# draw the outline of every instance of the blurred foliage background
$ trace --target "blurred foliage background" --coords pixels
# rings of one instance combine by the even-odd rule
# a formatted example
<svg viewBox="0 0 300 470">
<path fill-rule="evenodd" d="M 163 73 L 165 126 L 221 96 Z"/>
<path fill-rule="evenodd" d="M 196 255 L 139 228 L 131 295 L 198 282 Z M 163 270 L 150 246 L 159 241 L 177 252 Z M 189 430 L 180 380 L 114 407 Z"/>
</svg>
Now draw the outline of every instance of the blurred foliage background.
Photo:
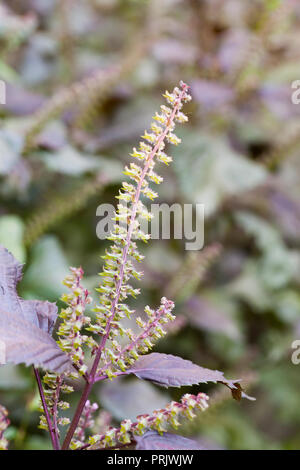
<svg viewBox="0 0 300 470">
<path fill-rule="evenodd" d="M 57 301 L 63 291 L 62 281 L 70 265 L 82 265 L 86 274 L 86 285 L 92 289 L 97 285 L 101 260 L 106 244 L 96 238 L 96 207 L 103 202 L 112 202 L 122 179 L 122 170 L 130 152 L 161 102 L 161 92 L 171 90 L 181 79 L 191 85 L 193 100 L 187 110 L 191 122 L 179 133 L 184 142 L 172 152 L 174 164 L 165 171 L 159 202 L 204 203 L 206 212 L 204 249 L 198 252 L 185 251 L 184 240 L 152 241 L 145 249 L 143 294 L 137 302 L 137 311 L 146 304 L 155 305 L 162 295 L 168 295 L 176 301 L 177 322 L 166 339 L 159 343 L 157 350 L 181 356 L 203 366 L 225 370 L 227 377 L 242 378 L 257 402 L 232 402 L 228 394 L 216 387 L 201 387 L 211 395 L 212 408 L 182 430 L 186 436 L 192 436 L 209 449 L 298 449 L 300 444 L 300 417 L 299 368 L 291 363 L 292 341 L 300 338 L 300 202 L 300 107 L 291 102 L 291 83 L 300 78 L 300 3 L 296 0 L 8 0 L 0 4 L 0 78 L 7 83 L 7 103 L 0 107 L 0 242 L 26 264 L 20 294 L 25 297 Z M 38 429 L 37 393 L 30 368 L 6 366 L 0 369 L 0 402 L 9 409 L 11 424 L 8 432 L 12 448 L 38 449 L 50 447 L 46 434 Z M 177 399 L 183 390 L 165 390 L 133 380 L 99 387 L 95 392 L 105 408 L 118 420 L 160 407 L 172 397 Z"/>
</svg>

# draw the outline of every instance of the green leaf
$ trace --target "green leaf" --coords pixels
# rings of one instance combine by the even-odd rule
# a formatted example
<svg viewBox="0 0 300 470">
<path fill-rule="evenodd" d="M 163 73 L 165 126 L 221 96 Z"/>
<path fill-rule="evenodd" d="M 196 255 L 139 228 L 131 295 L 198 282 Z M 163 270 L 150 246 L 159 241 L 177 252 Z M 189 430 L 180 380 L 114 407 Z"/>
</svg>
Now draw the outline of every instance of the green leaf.
<svg viewBox="0 0 300 470">
<path fill-rule="evenodd" d="M 84 174 L 95 170 L 100 169 L 101 165 L 100 161 L 95 157 L 83 154 L 79 152 L 71 146 L 67 145 L 59 150 L 57 153 L 46 153 L 41 155 L 41 160 L 44 161 L 48 169 L 56 172 L 73 176 L 79 176 Z"/>
<path fill-rule="evenodd" d="M 178 178 L 181 191 L 188 200 L 196 203 L 205 205 L 205 213 L 208 216 L 215 212 L 225 199 L 230 196 L 238 194 L 244 191 L 252 189 L 263 182 L 266 176 L 266 171 L 260 166 L 248 160 L 244 157 L 233 150 L 224 138 L 210 135 L 201 134 L 197 132 L 186 131 L 179 134 L 183 141 L 181 146 L 172 150 L 175 170 Z"/>
<path fill-rule="evenodd" d="M 0 243 L 4 246 L 23 264 L 26 260 L 26 253 L 25 248 L 23 242 L 24 224 L 22 220 L 17 216 L 11 215 L 8 215 L 0 217 Z"/>
<path fill-rule="evenodd" d="M 22 146 L 21 139 L 17 134 L 15 134 L 13 130 L 3 129 L 0 132 L 0 153 L 1 157 L 0 160 L 0 175 L 5 175 L 9 174 L 17 162 L 20 156 L 20 151 Z"/>
<path fill-rule="evenodd" d="M 22 282 L 22 290 L 25 297 L 44 299 L 55 301 L 61 296 L 64 291 L 62 281 L 67 275 L 69 271 L 69 264 L 61 247 L 57 239 L 53 236 L 46 236 L 37 243 L 32 250 L 31 257 L 31 262 L 29 263 Z"/>
<path fill-rule="evenodd" d="M 284 286 L 293 279 L 297 272 L 299 264 L 299 260 L 293 251 L 288 249 L 284 244 L 280 235 L 273 226 L 261 218 L 248 212 L 241 211 L 235 214 L 235 217 L 240 226 L 249 234 L 253 236 L 259 249 L 262 253 L 259 269 L 259 277 L 266 287 L 272 289 L 277 289 Z"/>
</svg>

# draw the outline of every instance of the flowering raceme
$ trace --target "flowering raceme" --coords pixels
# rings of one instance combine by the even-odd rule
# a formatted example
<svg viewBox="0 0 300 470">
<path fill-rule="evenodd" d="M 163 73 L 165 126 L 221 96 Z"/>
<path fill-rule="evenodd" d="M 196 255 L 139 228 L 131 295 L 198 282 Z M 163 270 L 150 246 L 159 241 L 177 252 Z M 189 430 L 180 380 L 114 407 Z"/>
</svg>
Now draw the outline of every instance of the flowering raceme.
<svg viewBox="0 0 300 470">
<path fill-rule="evenodd" d="M 144 257 L 139 253 L 136 243 L 132 239 L 147 241 L 150 236 L 141 230 L 139 219 L 144 218 L 149 219 L 149 214 L 146 207 L 140 199 L 142 195 L 151 200 L 157 197 L 157 193 L 150 187 L 150 181 L 160 185 L 162 178 L 153 171 L 158 160 L 168 165 L 172 160 L 164 151 L 166 141 L 177 145 L 180 141 L 173 132 L 176 122 L 184 122 L 188 119 L 181 111 L 183 104 L 191 99 L 188 93 L 188 86 L 181 81 L 180 88 L 176 87 L 171 94 L 166 92 L 165 96 L 170 106 L 161 105 L 161 113 L 154 116 L 155 121 L 151 127 L 151 133 L 145 131 L 138 150 L 134 149 L 132 156 L 142 162 L 142 166 L 132 163 L 126 168 L 124 173 L 132 180 L 134 184 L 124 183 L 117 197 L 120 201 L 131 202 L 126 208 L 125 216 L 128 221 L 128 228 L 116 224 L 114 230 L 108 238 L 113 244 L 104 257 L 105 263 L 102 274 L 102 283 L 98 290 L 100 294 L 100 304 L 96 307 L 97 319 L 94 330 L 102 335 L 101 345 L 97 352 L 94 378 L 101 358 L 107 362 L 108 351 L 104 348 L 108 339 L 113 341 L 120 335 L 127 335 L 132 342 L 133 336 L 132 330 L 124 330 L 120 324 L 125 315 L 129 317 L 133 313 L 125 301 L 130 296 L 135 297 L 140 293 L 139 289 L 135 289 L 128 283 L 131 278 L 141 279 L 142 273 L 135 269 L 132 259 L 141 262 Z M 119 204 L 115 217 L 116 222 L 124 218 L 124 207 Z M 164 298 L 161 308 L 170 316 L 173 305 L 167 303 Z M 137 351 L 133 346 L 127 353 L 136 359 Z M 162 336 L 164 330 L 159 331 L 158 324 L 164 320 L 159 320 L 154 334 Z M 116 349 L 115 353 L 120 354 L 117 344 L 113 343 Z M 153 320 L 153 314 L 149 312 L 150 320 Z M 149 327 L 153 337 L 154 335 L 153 328 Z"/>
</svg>

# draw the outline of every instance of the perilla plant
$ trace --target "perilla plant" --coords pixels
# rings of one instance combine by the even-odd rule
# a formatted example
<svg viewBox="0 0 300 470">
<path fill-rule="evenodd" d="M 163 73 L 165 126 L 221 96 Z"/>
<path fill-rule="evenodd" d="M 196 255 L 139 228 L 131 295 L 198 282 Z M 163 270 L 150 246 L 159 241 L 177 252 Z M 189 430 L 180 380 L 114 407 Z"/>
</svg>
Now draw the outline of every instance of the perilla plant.
<svg viewBox="0 0 300 470">
<path fill-rule="evenodd" d="M 131 374 L 159 385 L 177 387 L 209 382 L 220 382 L 230 388 L 234 397 L 239 399 L 244 395 L 239 382 L 227 380 L 221 372 L 203 368 L 179 357 L 157 353 L 149 353 L 157 341 L 166 334 L 164 326 L 175 319 L 173 301 L 163 297 L 158 308 L 145 307 L 146 319 L 135 316 L 139 332 L 135 333 L 124 325 L 124 317 L 132 318 L 134 312 L 127 300 L 140 294 L 140 290 L 131 285 L 131 279 L 141 280 L 142 272 L 137 270 L 136 263 L 140 263 L 144 258 L 138 249 L 138 241 L 148 242 L 150 236 L 141 229 L 142 220 L 148 220 L 152 217 L 144 201 L 156 199 L 158 193 L 152 189 L 152 183 L 159 185 L 164 179 L 155 172 L 158 163 L 170 164 L 172 159 L 166 152 L 166 143 L 177 145 L 181 142 L 174 132 L 176 124 L 189 120 L 182 110 L 184 104 L 191 100 L 188 86 L 183 82 L 171 92 L 164 93 L 167 102 L 154 117 L 149 131 L 145 131 L 138 148 L 134 148 L 131 155 L 137 162 L 125 167 L 124 173 L 131 180 L 123 183 L 119 192 L 114 228 L 107 238 L 112 242 L 110 248 L 106 250 L 100 284 L 97 290 L 100 296 L 96 303 L 82 283 L 83 268 L 72 268 L 64 283 L 69 292 L 62 296 L 65 306 L 57 316 L 57 306 L 48 302 L 22 300 L 16 294 L 17 283 L 21 278 L 21 265 L 3 247 L 0 252 L 0 265 L 2 296 L 0 315 L 0 339 L 6 345 L 6 362 L 23 363 L 33 365 L 41 399 L 42 414 L 39 426 L 49 431 L 53 449 L 90 449 L 115 448 L 137 445 L 139 449 L 168 444 L 170 427 L 177 429 L 182 418 L 193 419 L 196 411 L 205 411 L 208 406 L 208 396 L 200 391 L 197 395 L 185 394 L 179 402 L 172 402 L 162 409 L 138 416 L 134 422 L 128 419 L 123 420 L 118 427 L 106 426 L 104 432 L 96 427 L 98 410 L 102 404 L 91 403 L 89 398 L 95 384 L 105 380 L 113 380 L 117 377 Z M 63 412 L 70 406 L 64 395 L 74 392 L 74 380 L 84 379 L 85 384 L 72 419 L 65 417 Z M 1 410 L 0 442 L 5 446 L 6 442 L 2 435 L 7 423 L 7 414 Z M 189 445 L 192 450 L 197 444 L 177 435 L 176 446 Z M 63 443 L 60 435 L 62 426 L 68 426 Z M 87 307 L 93 305 L 94 317 L 87 313 Z M 56 342 L 52 336 L 53 328 L 57 321 Z M 41 380 L 38 367 L 47 370 Z"/>
</svg>

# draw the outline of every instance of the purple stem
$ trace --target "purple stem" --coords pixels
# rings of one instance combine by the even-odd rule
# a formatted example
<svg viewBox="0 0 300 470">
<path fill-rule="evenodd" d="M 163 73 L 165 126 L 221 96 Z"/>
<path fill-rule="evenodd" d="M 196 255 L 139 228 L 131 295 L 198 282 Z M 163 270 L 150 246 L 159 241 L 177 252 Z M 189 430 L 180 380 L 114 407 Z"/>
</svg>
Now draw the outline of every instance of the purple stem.
<svg viewBox="0 0 300 470">
<path fill-rule="evenodd" d="M 46 402 L 42 385 L 40 377 L 38 370 L 34 367 L 33 368 L 38 387 L 41 400 L 45 415 L 50 435 L 52 444 L 54 450 L 59 450 L 59 445 L 58 438 L 57 436 L 50 417 L 48 407 Z"/>
<path fill-rule="evenodd" d="M 79 402 L 74 416 L 72 421 L 65 439 L 62 446 L 62 450 L 66 450 L 68 449 L 73 436 L 75 432 L 82 413 L 86 402 L 89 396 L 91 390 L 94 383 L 93 379 L 91 382 L 86 383 L 86 384 Z"/>
</svg>

